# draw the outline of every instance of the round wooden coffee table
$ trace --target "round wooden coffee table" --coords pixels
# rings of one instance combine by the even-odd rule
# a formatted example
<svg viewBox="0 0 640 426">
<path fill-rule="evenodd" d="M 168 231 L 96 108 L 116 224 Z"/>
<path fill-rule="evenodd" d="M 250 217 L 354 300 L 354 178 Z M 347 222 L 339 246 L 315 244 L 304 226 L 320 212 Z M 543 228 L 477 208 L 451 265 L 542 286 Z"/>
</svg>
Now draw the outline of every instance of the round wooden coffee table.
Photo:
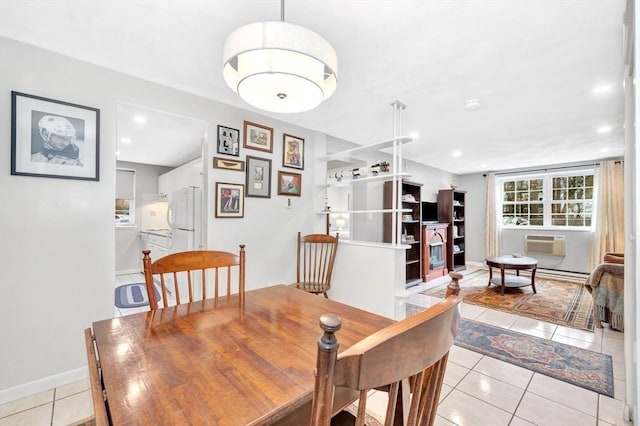
<svg viewBox="0 0 640 426">
<path fill-rule="evenodd" d="M 503 256 L 489 257 L 485 259 L 486 263 L 489 267 L 489 280 L 488 287 L 492 284 L 501 286 L 501 294 L 504 295 L 504 291 L 506 287 L 517 287 L 532 286 L 533 292 L 536 293 L 535 282 L 535 274 L 539 260 L 531 257 L 518 257 L 511 255 L 501 255 Z M 531 270 L 531 278 L 521 277 L 519 275 L 520 270 Z M 493 268 L 500 268 L 500 277 L 493 277 Z M 517 275 L 505 275 L 505 270 L 515 270 Z"/>
</svg>

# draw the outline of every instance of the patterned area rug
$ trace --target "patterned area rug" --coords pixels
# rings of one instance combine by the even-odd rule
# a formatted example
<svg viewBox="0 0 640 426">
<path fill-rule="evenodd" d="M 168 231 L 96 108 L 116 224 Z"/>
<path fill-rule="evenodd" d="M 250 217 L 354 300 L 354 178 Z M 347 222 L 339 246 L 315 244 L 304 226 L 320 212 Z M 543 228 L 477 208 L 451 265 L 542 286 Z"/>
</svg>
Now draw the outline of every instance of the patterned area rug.
<svg viewBox="0 0 640 426">
<path fill-rule="evenodd" d="M 454 343 L 455 345 L 555 378 L 610 397 L 614 397 L 614 386 L 612 360 L 611 356 L 583 349 L 520 333 L 478 322 L 462 319 L 459 333 Z"/>
<path fill-rule="evenodd" d="M 583 281 L 551 278 L 543 276 L 536 276 L 536 286 L 537 294 L 533 293 L 531 286 L 519 288 L 507 288 L 502 296 L 500 287 L 495 285 L 487 286 L 490 277 L 487 270 L 477 270 L 466 275 L 460 282 L 461 290 L 460 294 L 466 303 L 482 306 L 560 325 L 593 332 L 594 327 L 593 310 L 593 298 L 583 285 Z M 446 284 L 423 292 L 423 294 L 440 298 L 445 296 Z"/>
</svg>

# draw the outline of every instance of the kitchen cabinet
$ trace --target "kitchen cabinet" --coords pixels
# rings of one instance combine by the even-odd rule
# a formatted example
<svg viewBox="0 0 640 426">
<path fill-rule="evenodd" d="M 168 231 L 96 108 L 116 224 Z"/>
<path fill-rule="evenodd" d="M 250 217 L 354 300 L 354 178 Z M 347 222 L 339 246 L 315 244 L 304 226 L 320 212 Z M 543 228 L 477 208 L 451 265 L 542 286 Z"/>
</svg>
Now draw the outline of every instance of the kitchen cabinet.
<svg viewBox="0 0 640 426">
<path fill-rule="evenodd" d="M 204 174 L 202 157 L 199 157 L 163 174 L 158 177 L 158 192 L 169 196 L 178 189 L 185 187 L 193 186 L 202 188 L 204 183 Z"/>
<path fill-rule="evenodd" d="M 153 262 L 154 261 L 169 254 L 172 241 L 170 232 L 166 230 L 144 230 L 140 232 L 140 252 L 141 270 L 143 270 L 142 261 L 142 250 L 150 250 L 150 256 Z"/>
</svg>

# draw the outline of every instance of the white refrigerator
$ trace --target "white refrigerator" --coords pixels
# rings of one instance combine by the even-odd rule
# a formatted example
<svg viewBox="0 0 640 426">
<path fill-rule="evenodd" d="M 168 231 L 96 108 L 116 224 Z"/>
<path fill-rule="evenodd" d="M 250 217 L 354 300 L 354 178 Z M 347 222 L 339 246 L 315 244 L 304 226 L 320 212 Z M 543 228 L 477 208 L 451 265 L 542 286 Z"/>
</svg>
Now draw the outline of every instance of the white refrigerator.
<svg viewBox="0 0 640 426">
<path fill-rule="evenodd" d="M 171 246 L 170 253 L 193 250 L 200 250 L 203 248 L 202 223 L 202 192 L 201 188 L 193 186 L 181 188 L 173 192 L 170 196 L 167 212 L 167 221 L 171 229 Z"/>
</svg>

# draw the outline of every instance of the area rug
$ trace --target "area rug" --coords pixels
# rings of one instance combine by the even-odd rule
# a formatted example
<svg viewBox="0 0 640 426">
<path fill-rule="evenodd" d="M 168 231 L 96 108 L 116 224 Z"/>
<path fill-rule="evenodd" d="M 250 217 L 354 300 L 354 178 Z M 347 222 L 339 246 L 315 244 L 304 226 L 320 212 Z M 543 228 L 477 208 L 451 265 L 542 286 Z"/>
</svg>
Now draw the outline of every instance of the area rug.
<svg viewBox="0 0 640 426">
<path fill-rule="evenodd" d="M 590 331 L 594 330 L 593 307 L 593 300 L 591 295 L 584 286 L 582 281 L 576 280 L 550 278 L 546 276 L 537 276 L 535 281 L 537 294 L 533 293 L 531 286 L 519 288 L 507 288 L 502 296 L 500 287 L 495 285 L 487 286 L 490 277 L 487 270 L 478 270 L 466 275 L 460 282 L 461 290 L 460 294 L 465 303 L 472 304 L 573 328 Z M 423 292 L 423 294 L 440 298 L 444 297 L 446 290 L 446 284 Z"/>
<path fill-rule="evenodd" d="M 149 304 L 145 283 L 132 283 L 116 287 L 115 292 L 115 306 L 119 308 L 135 308 L 145 306 Z M 156 296 L 156 300 L 160 300 L 160 295 L 157 289 L 155 289 Z"/>
<path fill-rule="evenodd" d="M 614 384 L 612 360 L 611 356 L 509 330 L 470 320 L 462 319 L 459 331 L 454 343 L 455 345 L 549 376 L 610 397 L 614 397 Z"/>
</svg>

